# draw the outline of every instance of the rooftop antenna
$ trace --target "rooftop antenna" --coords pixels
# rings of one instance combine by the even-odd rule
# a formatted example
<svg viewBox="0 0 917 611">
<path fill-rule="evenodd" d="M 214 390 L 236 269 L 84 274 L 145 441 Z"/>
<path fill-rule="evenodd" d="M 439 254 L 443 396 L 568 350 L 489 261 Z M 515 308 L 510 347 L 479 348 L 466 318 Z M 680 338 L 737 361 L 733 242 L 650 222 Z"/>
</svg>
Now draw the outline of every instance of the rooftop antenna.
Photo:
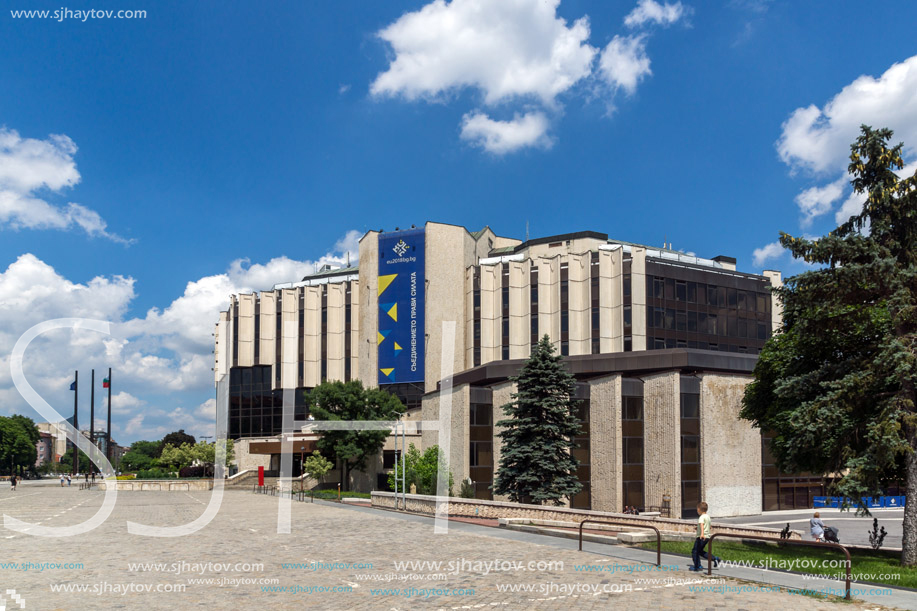
<svg viewBox="0 0 917 611">
<path fill-rule="evenodd" d="M 529 222 L 527 219 L 526 224 L 525 237 L 525 241 L 528 242 L 529 240 Z"/>
</svg>

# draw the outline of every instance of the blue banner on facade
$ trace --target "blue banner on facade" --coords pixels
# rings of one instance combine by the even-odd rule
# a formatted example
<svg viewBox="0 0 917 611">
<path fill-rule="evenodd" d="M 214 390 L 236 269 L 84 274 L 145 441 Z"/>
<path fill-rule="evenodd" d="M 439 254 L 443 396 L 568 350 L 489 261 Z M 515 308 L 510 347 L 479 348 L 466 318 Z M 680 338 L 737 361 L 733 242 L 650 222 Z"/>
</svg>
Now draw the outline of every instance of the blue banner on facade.
<svg viewBox="0 0 917 611">
<path fill-rule="evenodd" d="M 425 235 L 423 229 L 382 233 L 379 238 L 379 264 L 377 294 L 378 300 L 378 328 L 377 339 L 379 384 L 386 384 L 406 382 L 424 382 L 424 305 L 425 301 L 424 258 Z"/>
</svg>

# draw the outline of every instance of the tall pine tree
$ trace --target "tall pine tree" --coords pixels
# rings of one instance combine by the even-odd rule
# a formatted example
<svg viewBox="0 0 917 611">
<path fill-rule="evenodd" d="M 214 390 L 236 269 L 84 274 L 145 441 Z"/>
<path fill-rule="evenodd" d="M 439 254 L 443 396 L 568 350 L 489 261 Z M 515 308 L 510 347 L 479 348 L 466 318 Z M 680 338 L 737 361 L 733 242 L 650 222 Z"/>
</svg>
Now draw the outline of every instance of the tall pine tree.
<svg viewBox="0 0 917 611">
<path fill-rule="evenodd" d="M 888 147 L 893 132 L 865 127 L 852 147 L 849 169 L 854 191 L 867 197 L 862 212 L 822 238 L 811 240 L 781 234 L 781 242 L 794 256 L 818 267 L 789 279 L 778 293 L 784 307 L 783 328 L 768 341 L 755 367 L 755 381 L 747 387 L 742 416 L 775 435 L 770 447 L 780 469 L 790 473 L 804 471 L 841 474 L 835 492 L 853 498 L 864 510 L 860 498 L 880 494 L 885 486 L 904 475 L 907 481 L 907 500 L 904 518 L 902 564 L 917 565 L 917 355 L 917 175 L 901 179 L 896 172 L 902 168 L 901 145 Z"/>
<path fill-rule="evenodd" d="M 495 494 L 508 495 L 512 501 L 529 504 L 551 503 L 561 505 L 565 497 L 570 498 L 583 488 L 576 475 L 578 463 L 570 451 L 574 446 L 573 439 L 581 430 L 581 423 L 575 413 L 576 403 L 573 398 L 575 383 L 573 376 L 565 370 L 549 338 L 546 334 L 533 348 L 532 353 L 517 377 L 510 378 L 517 384 L 517 392 L 512 395 L 512 402 L 501 407 L 508 418 L 497 422 L 497 426 L 505 428 L 498 434 L 502 441 L 501 459 L 492 488 Z"/>
</svg>

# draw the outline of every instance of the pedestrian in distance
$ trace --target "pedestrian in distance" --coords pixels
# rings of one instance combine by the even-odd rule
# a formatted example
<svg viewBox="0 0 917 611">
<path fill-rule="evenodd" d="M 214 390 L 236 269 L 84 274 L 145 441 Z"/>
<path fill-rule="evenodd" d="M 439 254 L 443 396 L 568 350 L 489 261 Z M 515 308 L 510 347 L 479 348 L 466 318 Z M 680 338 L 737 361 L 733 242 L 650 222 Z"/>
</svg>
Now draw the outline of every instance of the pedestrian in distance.
<svg viewBox="0 0 917 611">
<path fill-rule="evenodd" d="M 708 507 L 707 502 L 700 502 L 697 506 L 697 511 L 699 515 L 697 529 L 697 534 L 692 551 L 693 566 L 688 569 L 695 572 L 702 571 L 700 560 L 701 558 L 708 559 L 708 554 L 705 549 L 712 535 L 712 526 L 710 517 L 707 515 Z M 720 557 L 713 557 L 714 567 L 717 567 L 720 561 Z"/>
<path fill-rule="evenodd" d="M 12 475 L 10 479 L 11 483 L 11 491 L 15 491 L 16 489 L 17 483 L 17 479 L 15 475 Z"/>
<path fill-rule="evenodd" d="M 70 487 L 72 482 L 72 477 L 69 473 L 67 476 L 67 486 Z"/>
<path fill-rule="evenodd" d="M 66 479 L 65 474 L 61 474 L 60 477 L 60 483 L 61 487 L 64 487 L 65 479 Z"/>
<path fill-rule="evenodd" d="M 820 513 L 815 511 L 813 518 L 810 519 L 810 531 L 811 535 L 816 542 L 823 542 L 824 540 L 825 525 L 820 518 Z"/>
</svg>

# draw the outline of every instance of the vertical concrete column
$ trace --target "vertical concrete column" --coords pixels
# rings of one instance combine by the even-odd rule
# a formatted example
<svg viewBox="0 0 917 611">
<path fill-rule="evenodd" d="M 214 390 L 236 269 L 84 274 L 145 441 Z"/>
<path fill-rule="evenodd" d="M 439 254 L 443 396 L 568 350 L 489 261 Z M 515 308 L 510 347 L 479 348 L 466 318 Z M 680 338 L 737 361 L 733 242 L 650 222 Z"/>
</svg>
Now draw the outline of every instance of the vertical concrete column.
<svg viewBox="0 0 917 611">
<path fill-rule="evenodd" d="M 468 369 L 474 366 L 473 360 L 474 348 L 474 302 L 473 298 L 474 282 L 474 276 L 475 266 L 469 266 L 465 271 L 465 293 L 464 297 L 465 305 L 465 312 L 464 321 L 466 342 L 464 342 L 464 364 L 463 369 Z"/>
<path fill-rule="evenodd" d="M 242 294 L 238 296 L 239 302 L 239 319 L 236 323 L 239 325 L 238 342 L 238 365 L 242 367 L 249 367 L 254 365 L 254 310 L 255 296 L 252 294 Z"/>
<path fill-rule="evenodd" d="M 481 282 L 481 364 L 485 364 L 493 361 L 500 360 L 501 355 L 502 317 L 502 272 L 501 265 L 484 265 L 480 266 Z"/>
<path fill-rule="evenodd" d="M 326 338 L 327 380 L 344 381 L 345 308 L 344 303 L 346 287 L 344 283 L 329 284 L 325 288 L 327 295 L 327 333 Z"/>
<path fill-rule="evenodd" d="M 591 253 L 587 252 L 580 254 L 573 254 L 565 256 L 568 263 L 568 297 L 569 355 L 582 355 L 591 353 Z"/>
<path fill-rule="evenodd" d="M 304 310 L 303 323 L 303 355 L 304 361 L 303 384 L 308 387 L 317 386 L 321 381 L 321 296 L 326 287 L 324 284 L 319 286 L 303 287 L 304 296 L 303 303 Z"/>
<path fill-rule="evenodd" d="M 771 293 L 772 327 L 772 333 L 776 333 L 781 329 L 782 325 L 783 304 L 775 293 Z M 769 279 L 770 283 L 773 288 L 778 288 L 783 286 L 782 275 L 781 271 L 765 270 L 761 273 Z"/>
<path fill-rule="evenodd" d="M 378 303 L 378 270 L 379 266 L 378 249 L 379 232 L 371 231 L 364 235 L 359 244 L 359 298 L 354 300 L 358 304 L 359 322 L 359 340 L 358 361 L 359 369 L 354 370 L 366 388 L 378 387 L 378 358 L 377 351 L 378 319 L 377 315 Z"/>
<path fill-rule="evenodd" d="M 560 350 L 560 256 L 549 258 L 540 257 L 537 262 L 539 273 L 538 317 L 539 325 L 539 339 L 548 334 L 558 354 Z"/>
<path fill-rule="evenodd" d="M 359 372 L 359 358 L 361 341 L 360 322 L 361 322 L 360 311 L 360 284 L 358 280 L 353 280 L 351 283 L 351 328 L 350 343 L 351 365 L 350 370 L 352 379 L 357 379 Z"/>
<path fill-rule="evenodd" d="M 281 388 L 296 388 L 298 384 L 298 353 L 299 341 L 298 332 L 299 324 L 298 320 L 299 306 L 299 289 L 282 289 L 281 294 L 281 306 L 282 310 L 281 329 Z"/>
<path fill-rule="evenodd" d="M 274 365 L 276 360 L 276 294 L 274 291 L 265 291 L 261 293 L 260 318 L 257 322 L 260 326 L 260 344 L 259 364 L 266 365 Z"/>
<path fill-rule="evenodd" d="M 492 387 L 493 412 L 493 450 L 494 472 L 494 482 L 496 479 L 496 474 L 499 468 L 502 454 L 502 440 L 498 434 L 505 428 L 497 426 L 497 423 L 507 418 L 502 409 L 504 405 L 509 404 L 512 400 L 511 396 L 516 390 L 516 384 L 509 382 L 505 382 Z M 494 494 L 494 500 L 505 501 L 509 500 L 507 496 Z"/>
<path fill-rule="evenodd" d="M 429 429 L 421 429 L 421 452 L 425 451 L 434 445 L 443 446 L 442 434 L 448 434 L 450 438 L 450 449 L 449 468 L 454 480 L 454 489 L 457 490 L 460 483 L 463 479 L 470 477 L 470 385 L 466 383 L 453 387 L 451 423 L 447 431 L 443 432 Z M 426 394 L 422 399 L 421 416 L 424 421 L 438 421 L 443 400 L 441 390 Z"/>
<path fill-rule="evenodd" d="M 224 376 L 228 374 L 231 363 L 230 351 L 231 337 L 229 333 L 229 312 L 221 312 L 220 317 L 215 330 L 215 363 L 214 367 L 215 377 L 215 383 L 218 383 Z"/>
<path fill-rule="evenodd" d="M 509 297 L 509 338 L 510 342 L 509 351 L 509 359 L 520 359 L 527 358 L 530 353 L 530 303 L 528 261 L 511 261 L 509 265 L 509 278 L 510 282 Z"/>
<path fill-rule="evenodd" d="M 748 376 L 713 374 L 701 374 L 700 415 L 700 438 L 701 498 L 708 503 L 711 517 L 721 517 L 758 514 L 762 509 L 762 454 L 760 430 L 753 428 L 750 422 L 739 418 L 746 385 L 752 380 Z"/>
<path fill-rule="evenodd" d="M 644 496 L 646 505 L 662 505 L 663 495 L 668 492 L 671 496 L 671 505 L 674 517 L 680 515 L 681 505 L 680 374 L 676 371 L 644 377 Z"/>
<path fill-rule="evenodd" d="M 610 251 L 604 250 L 599 251 L 600 296 L 599 300 L 600 314 L 600 353 L 622 352 L 623 346 L 623 249 L 619 244 L 615 249 Z"/>
<path fill-rule="evenodd" d="M 619 512 L 623 510 L 623 488 L 622 484 L 623 460 L 622 429 L 622 376 L 618 373 L 590 381 L 590 451 L 591 473 L 591 493 L 592 509 L 599 511 Z"/>
<path fill-rule="evenodd" d="M 425 225 L 425 271 L 426 275 L 425 298 L 425 392 L 433 391 L 442 378 L 442 322 L 455 322 L 455 331 L 452 370 L 458 372 L 463 370 L 465 338 L 463 322 L 465 318 L 464 285 L 465 271 L 474 261 L 474 240 L 465 228 L 429 222 Z"/>
<path fill-rule="evenodd" d="M 632 258 L 631 263 L 631 290 L 632 312 L 632 347 L 633 351 L 647 350 L 646 338 L 646 248 L 634 246 L 631 251 Z"/>
</svg>

